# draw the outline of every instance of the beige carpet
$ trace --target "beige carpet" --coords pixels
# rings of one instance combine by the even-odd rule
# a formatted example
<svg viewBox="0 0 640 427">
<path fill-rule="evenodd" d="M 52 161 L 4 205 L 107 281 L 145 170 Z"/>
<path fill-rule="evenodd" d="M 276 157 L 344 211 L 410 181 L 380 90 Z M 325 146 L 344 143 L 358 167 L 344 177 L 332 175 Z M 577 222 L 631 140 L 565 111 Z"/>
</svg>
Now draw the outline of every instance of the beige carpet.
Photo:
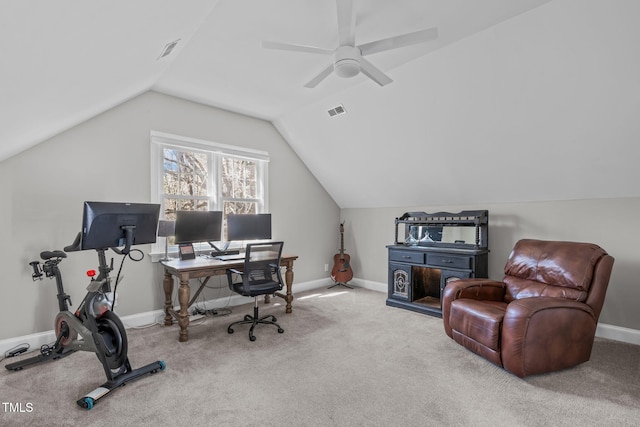
<svg viewBox="0 0 640 427">
<path fill-rule="evenodd" d="M 616 426 L 640 424 L 640 347 L 598 338 L 590 361 L 570 370 L 521 380 L 462 348 L 445 335 L 440 319 L 385 306 L 385 295 L 364 289 L 323 289 L 297 294 L 292 315 L 285 315 L 283 305 L 261 306 L 261 313 L 275 313 L 286 333 L 280 334 L 271 326 L 258 326 L 256 342 L 249 342 L 245 327 L 240 326 L 232 336 L 227 334 L 226 325 L 252 311 L 251 305 L 236 307 L 230 316 L 203 319 L 190 327 L 190 342 L 178 343 L 178 326 L 129 330 L 129 357 L 134 368 L 159 359 L 166 361 L 167 370 L 118 388 L 89 411 L 77 407 L 76 400 L 105 381 L 104 374 L 94 353 L 77 353 L 61 360 L 15 372 L 2 368 L 0 375 L 0 401 L 31 404 L 32 410 L 20 413 L 8 412 L 0 406 L 0 425 L 138 426 L 142 425 L 219 426 Z"/>
</svg>

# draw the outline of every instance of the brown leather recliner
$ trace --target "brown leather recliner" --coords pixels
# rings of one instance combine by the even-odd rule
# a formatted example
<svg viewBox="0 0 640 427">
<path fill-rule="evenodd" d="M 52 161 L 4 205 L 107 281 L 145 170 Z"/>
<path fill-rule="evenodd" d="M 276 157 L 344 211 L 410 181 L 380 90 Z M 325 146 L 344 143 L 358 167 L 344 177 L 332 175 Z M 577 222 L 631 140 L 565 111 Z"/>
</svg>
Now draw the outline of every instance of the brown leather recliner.
<svg viewBox="0 0 640 427">
<path fill-rule="evenodd" d="M 594 244 L 523 239 L 517 242 L 504 268 L 505 276 L 502 281 L 476 278 L 455 280 L 447 284 L 442 296 L 442 313 L 446 333 L 458 343 L 520 377 L 555 371 L 571 367 L 589 360 L 598 322 L 614 261 L 602 248 Z"/>
</svg>

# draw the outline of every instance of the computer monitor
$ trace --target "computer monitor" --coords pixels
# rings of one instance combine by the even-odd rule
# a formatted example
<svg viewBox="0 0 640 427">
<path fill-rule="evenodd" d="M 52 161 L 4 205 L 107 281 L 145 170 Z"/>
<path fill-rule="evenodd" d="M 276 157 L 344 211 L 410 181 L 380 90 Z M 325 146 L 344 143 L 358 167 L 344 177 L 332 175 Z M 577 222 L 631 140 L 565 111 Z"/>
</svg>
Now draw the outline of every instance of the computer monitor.
<svg viewBox="0 0 640 427">
<path fill-rule="evenodd" d="M 266 213 L 264 214 L 227 214 L 227 240 L 232 241 L 272 239 L 271 222 L 271 214 Z"/>
<path fill-rule="evenodd" d="M 177 211 L 175 225 L 175 244 L 185 244 L 201 242 L 213 242 L 221 240 L 222 220 L 222 211 Z"/>
<path fill-rule="evenodd" d="M 125 246 L 127 253 L 130 246 L 140 244 L 155 243 L 160 209 L 160 204 L 132 203 L 84 201 L 83 222 L 81 236 L 81 250 L 115 248 Z"/>
</svg>

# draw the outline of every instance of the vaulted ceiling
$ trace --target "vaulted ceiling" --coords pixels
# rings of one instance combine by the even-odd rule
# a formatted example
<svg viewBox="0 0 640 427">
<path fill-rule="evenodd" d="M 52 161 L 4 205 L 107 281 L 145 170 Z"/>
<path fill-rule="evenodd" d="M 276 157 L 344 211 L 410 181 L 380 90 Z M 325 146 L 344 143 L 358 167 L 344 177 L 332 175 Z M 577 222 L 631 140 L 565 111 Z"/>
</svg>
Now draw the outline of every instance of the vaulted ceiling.
<svg viewBox="0 0 640 427">
<path fill-rule="evenodd" d="M 357 207 L 563 199 L 635 195 L 638 191 L 626 184 L 611 193 L 609 186 L 589 177 L 590 161 L 598 161 L 602 150 L 587 138 L 588 157 L 575 156 L 579 167 L 566 167 L 565 153 L 585 135 L 567 130 L 599 113 L 566 116 L 564 122 L 544 112 L 546 103 L 572 105 L 564 97 L 582 93 L 578 85 L 606 71 L 608 79 L 635 79 L 638 64 L 634 56 L 632 66 L 623 72 L 584 62 L 587 53 L 573 50 L 589 42 L 594 55 L 600 55 L 616 42 L 620 58 L 634 47 L 638 32 L 614 13 L 603 17 L 599 3 L 570 0 L 354 0 L 357 45 L 434 26 L 439 30 L 437 40 L 376 54 L 366 57 L 395 81 L 381 88 L 362 74 L 348 80 L 332 74 L 313 89 L 303 86 L 330 63 L 330 57 L 305 53 L 262 49 L 261 40 L 308 45 L 332 49 L 338 45 L 336 3 L 332 0 L 115 0 L 107 2 L 92 0 L 14 0 L 0 2 L 0 45 L 3 50 L 0 71 L 0 161 L 151 89 L 157 91 L 271 121 L 341 207 Z M 557 66 L 590 73 L 557 101 L 540 101 L 540 96 L 555 96 Z M 588 32 L 596 17 L 619 33 L 603 37 Z M 534 172 L 541 161 L 548 173 L 513 185 L 514 175 Z M 544 126 L 556 130 L 569 145 L 558 148 L 556 135 L 538 130 Z M 606 103 L 617 86 L 592 91 Z M 326 111 L 342 104 L 348 114 L 331 118 Z M 569 173 L 569 184 L 559 191 L 553 182 Z M 576 10 L 574 28 L 567 35 L 562 28 Z M 615 173 L 624 162 L 602 167 L 605 175 Z M 161 57 L 164 46 L 177 41 L 172 53 Z M 624 147 L 629 149 L 629 131 L 622 135 Z M 637 103 L 624 99 L 623 106 L 637 108 Z M 638 7 L 627 1 L 625 7 L 637 13 Z M 628 129 L 631 122 L 623 116 L 620 124 Z M 530 147 L 537 143 L 545 155 Z"/>
</svg>

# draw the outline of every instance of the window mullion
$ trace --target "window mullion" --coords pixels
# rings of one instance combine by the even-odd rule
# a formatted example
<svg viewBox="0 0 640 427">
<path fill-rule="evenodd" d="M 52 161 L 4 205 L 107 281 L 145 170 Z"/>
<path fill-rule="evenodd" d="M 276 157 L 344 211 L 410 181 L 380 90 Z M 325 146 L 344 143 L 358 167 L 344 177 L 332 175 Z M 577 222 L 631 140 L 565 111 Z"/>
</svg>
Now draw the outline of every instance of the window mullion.
<svg viewBox="0 0 640 427">
<path fill-rule="evenodd" d="M 211 210 L 221 210 L 220 204 L 221 194 L 221 176 L 222 178 L 220 163 L 220 159 L 221 157 L 219 152 L 212 152 L 210 157 L 209 184 L 209 197 L 211 205 Z"/>
</svg>

